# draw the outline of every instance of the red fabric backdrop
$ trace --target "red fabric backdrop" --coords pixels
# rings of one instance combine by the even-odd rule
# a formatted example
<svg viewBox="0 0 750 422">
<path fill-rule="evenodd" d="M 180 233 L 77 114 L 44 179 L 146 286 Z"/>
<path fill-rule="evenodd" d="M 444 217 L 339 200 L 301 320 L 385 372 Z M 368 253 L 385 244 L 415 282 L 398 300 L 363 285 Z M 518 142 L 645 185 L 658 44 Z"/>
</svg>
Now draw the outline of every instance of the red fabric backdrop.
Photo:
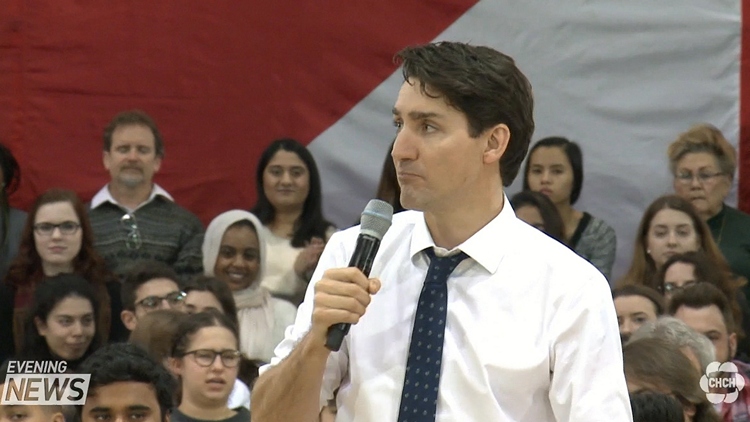
<svg viewBox="0 0 750 422">
<path fill-rule="evenodd" d="M 173 194 L 178 202 L 197 213 L 205 223 L 222 211 L 232 208 L 250 208 L 255 201 L 254 172 L 259 154 L 272 139 L 288 135 L 307 143 L 337 120 L 394 71 L 393 54 L 406 45 L 431 41 L 477 1 L 473 0 L 439 0 L 426 7 L 421 0 L 303 2 L 292 0 L 265 2 L 207 1 L 196 0 L 157 2 L 138 0 L 126 2 L 100 2 L 0 0 L 0 119 L 0 138 L 12 148 L 22 165 L 23 179 L 20 191 L 12 198 L 13 204 L 26 209 L 37 194 L 51 187 L 74 188 L 86 201 L 109 180 L 101 162 L 101 131 L 114 114 L 125 109 L 142 108 L 154 117 L 165 137 L 166 159 L 156 181 Z"/>
<path fill-rule="evenodd" d="M 274 137 L 291 136 L 307 143 L 336 121 L 394 70 L 391 55 L 405 45 L 430 41 L 473 5 L 477 0 L 435 0 L 428 7 L 420 0 L 354 2 L 338 0 L 319 3 L 282 0 L 271 2 L 248 2 L 187 0 L 179 2 L 97 2 L 0 0 L 0 139 L 13 149 L 22 165 L 23 179 L 20 191 L 11 199 L 14 205 L 26 208 L 37 194 L 51 187 L 73 187 L 86 201 L 109 179 L 101 164 L 101 131 L 116 112 L 131 108 L 143 108 L 155 118 L 165 136 L 166 158 L 156 181 L 173 194 L 177 201 L 197 213 L 205 223 L 225 209 L 250 207 L 254 201 L 254 169 L 260 152 Z M 750 213 L 750 23 L 742 28 L 740 147 L 740 205 Z M 743 7 L 743 22 L 750 22 L 750 7 Z"/>
</svg>

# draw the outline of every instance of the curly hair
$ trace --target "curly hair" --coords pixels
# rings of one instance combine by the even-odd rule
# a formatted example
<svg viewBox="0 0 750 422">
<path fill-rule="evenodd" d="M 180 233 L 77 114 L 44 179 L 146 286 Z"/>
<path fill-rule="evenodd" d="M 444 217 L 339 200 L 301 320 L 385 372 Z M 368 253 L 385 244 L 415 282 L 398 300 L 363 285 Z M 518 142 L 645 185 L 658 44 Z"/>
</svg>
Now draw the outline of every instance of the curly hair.
<svg viewBox="0 0 750 422">
<path fill-rule="evenodd" d="M 161 421 L 166 421 L 169 410 L 173 407 L 174 401 L 173 393 L 177 388 L 177 384 L 174 378 L 163 365 L 150 358 L 146 351 L 133 344 L 127 343 L 118 343 L 108 345 L 98 350 L 85 360 L 79 368 L 79 372 L 91 374 L 88 396 L 95 395 L 97 388 L 120 382 L 135 382 L 149 384 L 154 388 L 161 412 Z M 83 410 L 83 406 L 77 406 L 79 417 Z"/>
</svg>

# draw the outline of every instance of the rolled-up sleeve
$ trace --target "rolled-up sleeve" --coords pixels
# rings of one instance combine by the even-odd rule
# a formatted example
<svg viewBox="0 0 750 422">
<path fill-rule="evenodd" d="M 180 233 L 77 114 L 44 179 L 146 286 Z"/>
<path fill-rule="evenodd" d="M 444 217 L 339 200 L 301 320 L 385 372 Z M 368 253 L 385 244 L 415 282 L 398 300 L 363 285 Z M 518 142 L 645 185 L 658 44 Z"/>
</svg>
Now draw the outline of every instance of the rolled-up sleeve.
<svg viewBox="0 0 750 422">
<path fill-rule="evenodd" d="M 274 355 L 269 364 L 261 367 L 259 371 L 261 375 L 284 360 L 295 348 L 310 330 L 312 318 L 315 283 L 320 280 L 327 269 L 347 266 L 347 252 L 337 232 L 331 238 L 322 254 L 306 292 L 305 299 L 298 309 L 294 324 L 287 328 L 283 340 L 274 351 Z M 320 397 L 320 404 L 321 410 L 334 396 L 334 392 L 338 389 L 348 370 L 348 336 L 338 352 L 332 352 L 329 356 L 324 374 Z"/>
</svg>

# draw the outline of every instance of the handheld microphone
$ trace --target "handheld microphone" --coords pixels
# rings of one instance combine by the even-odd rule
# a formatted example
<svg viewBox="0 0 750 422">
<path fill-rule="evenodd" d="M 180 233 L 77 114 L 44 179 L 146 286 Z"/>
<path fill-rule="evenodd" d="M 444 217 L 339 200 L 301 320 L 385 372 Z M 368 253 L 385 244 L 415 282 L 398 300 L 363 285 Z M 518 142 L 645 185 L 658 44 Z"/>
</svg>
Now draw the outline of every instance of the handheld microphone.
<svg viewBox="0 0 750 422">
<path fill-rule="evenodd" d="M 360 233 L 357 239 L 356 247 L 349 263 L 349 267 L 355 267 L 361 270 L 365 276 L 369 276 L 376 255 L 383 237 L 391 225 L 393 214 L 393 207 L 385 201 L 374 199 L 369 201 L 361 215 Z M 329 327 L 325 346 L 332 351 L 338 351 L 344 339 L 350 328 L 350 323 L 340 323 Z"/>
</svg>

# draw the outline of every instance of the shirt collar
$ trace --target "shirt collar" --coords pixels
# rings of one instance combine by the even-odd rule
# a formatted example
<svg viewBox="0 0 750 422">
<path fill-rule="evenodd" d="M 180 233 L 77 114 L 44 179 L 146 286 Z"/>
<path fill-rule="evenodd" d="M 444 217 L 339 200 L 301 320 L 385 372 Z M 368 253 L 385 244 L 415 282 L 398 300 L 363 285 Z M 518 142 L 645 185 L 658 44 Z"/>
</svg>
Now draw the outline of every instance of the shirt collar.
<svg viewBox="0 0 750 422">
<path fill-rule="evenodd" d="M 454 249 L 463 251 L 490 273 L 496 272 L 510 243 L 510 239 L 515 238 L 510 234 L 513 224 L 517 219 L 508 199 L 504 194 L 504 203 L 501 212 L 493 219 L 468 239 Z M 413 260 L 416 255 L 428 248 L 437 248 L 439 255 L 447 255 L 439 253 L 441 248 L 437 247 L 434 242 L 422 214 L 415 224 L 410 245 L 410 256 Z"/>
<path fill-rule="evenodd" d="M 91 208 L 93 209 L 98 207 L 106 202 L 108 202 L 123 208 L 126 208 L 118 203 L 111 194 L 109 190 L 109 185 L 105 185 L 91 200 Z M 153 201 L 157 196 L 161 196 L 169 200 L 174 202 L 174 200 L 169 193 L 157 184 L 154 184 L 150 195 L 148 199 L 142 203 L 138 205 L 137 209 Z"/>
</svg>

